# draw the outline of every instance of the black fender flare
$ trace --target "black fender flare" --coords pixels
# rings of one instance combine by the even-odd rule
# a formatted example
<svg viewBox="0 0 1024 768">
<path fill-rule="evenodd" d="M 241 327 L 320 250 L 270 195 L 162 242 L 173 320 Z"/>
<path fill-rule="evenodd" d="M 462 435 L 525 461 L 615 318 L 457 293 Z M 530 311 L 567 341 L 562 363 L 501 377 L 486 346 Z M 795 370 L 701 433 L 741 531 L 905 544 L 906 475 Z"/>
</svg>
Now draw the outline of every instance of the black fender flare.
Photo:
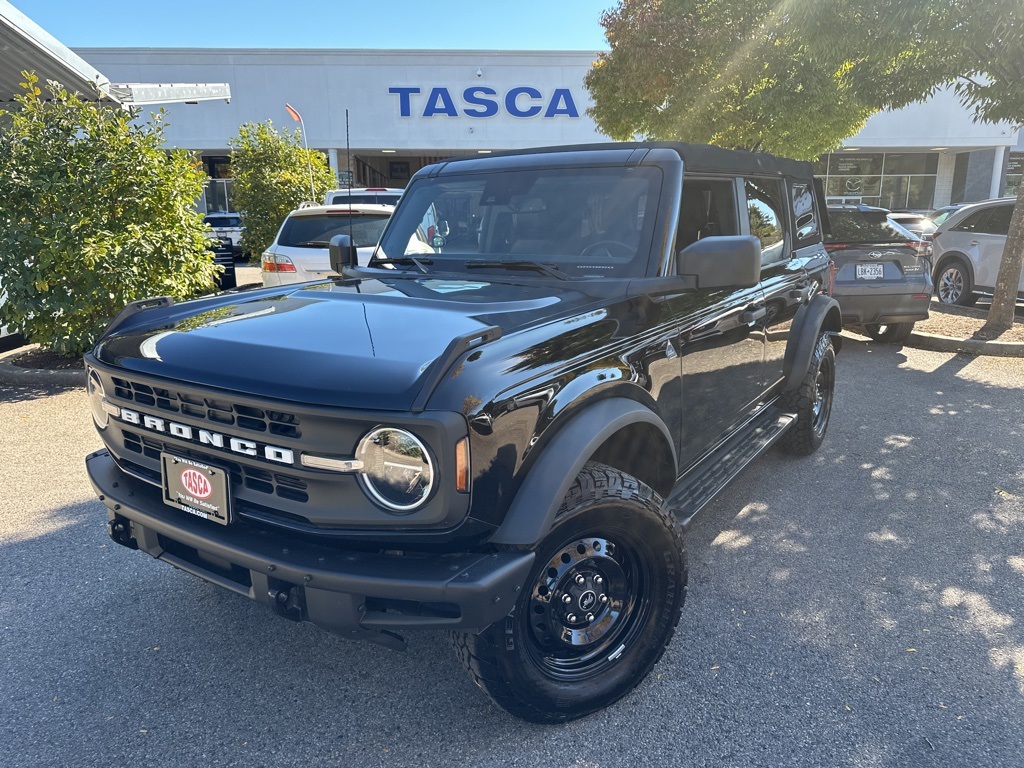
<svg viewBox="0 0 1024 768">
<path fill-rule="evenodd" d="M 661 432 L 672 454 L 673 466 L 676 466 L 675 444 L 667 427 L 659 416 L 643 404 L 625 397 L 613 397 L 598 401 L 572 416 L 542 450 L 525 477 L 501 525 L 489 541 L 494 544 L 524 546 L 534 545 L 548 532 L 569 489 L 586 462 L 605 441 L 623 427 L 638 423 L 652 424 Z"/>
<path fill-rule="evenodd" d="M 817 294 L 810 302 L 800 307 L 794 318 L 792 329 L 784 360 L 784 382 L 781 391 L 790 391 L 799 386 L 809 367 L 814 348 L 822 331 L 838 334 L 842 330 L 841 313 L 838 301 L 823 294 Z"/>
</svg>

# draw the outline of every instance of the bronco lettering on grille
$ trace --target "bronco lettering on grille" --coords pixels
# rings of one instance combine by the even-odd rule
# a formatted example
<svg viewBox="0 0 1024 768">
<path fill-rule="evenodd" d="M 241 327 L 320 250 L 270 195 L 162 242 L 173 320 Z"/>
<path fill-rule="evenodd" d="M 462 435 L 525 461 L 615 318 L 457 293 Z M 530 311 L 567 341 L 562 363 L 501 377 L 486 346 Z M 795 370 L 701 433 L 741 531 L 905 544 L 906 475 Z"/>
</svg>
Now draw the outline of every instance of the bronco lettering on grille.
<svg viewBox="0 0 1024 768">
<path fill-rule="evenodd" d="M 221 449 L 226 449 L 239 454 L 256 457 L 260 456 L 259 444 L 253 441 L 222 434 L 208 430 L 196 428 L 121 407 L 119 417 L 121 421 L 153 431 L 171 435 L 178 438 Z M 290 465 L 294 464 L 294 452 L 289 449 L 265 444 L 262 451 L 262 457 L 270 461 Z"/>
</svg>

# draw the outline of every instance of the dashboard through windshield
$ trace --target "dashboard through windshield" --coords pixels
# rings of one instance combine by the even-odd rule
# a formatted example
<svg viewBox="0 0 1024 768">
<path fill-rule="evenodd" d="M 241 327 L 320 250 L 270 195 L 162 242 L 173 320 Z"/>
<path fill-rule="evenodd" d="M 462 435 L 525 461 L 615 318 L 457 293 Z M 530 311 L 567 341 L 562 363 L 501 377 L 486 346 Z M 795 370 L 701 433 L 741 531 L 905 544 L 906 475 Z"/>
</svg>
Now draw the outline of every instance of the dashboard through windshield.
<svg viewBox="0 0 1024 768">
<path fill-rule="evenodd" d="M 374 260 L 399 260 L 410 257 L 431 262 L 435 271 L 459 271 L 466 268 L 496 270 L 533 261 L 571 277 L 626 277 L 645 273 L 663 175 L 657 167 L 540 169 L 418 179 L 408 188 L 380 244 Z"/>
</svg>

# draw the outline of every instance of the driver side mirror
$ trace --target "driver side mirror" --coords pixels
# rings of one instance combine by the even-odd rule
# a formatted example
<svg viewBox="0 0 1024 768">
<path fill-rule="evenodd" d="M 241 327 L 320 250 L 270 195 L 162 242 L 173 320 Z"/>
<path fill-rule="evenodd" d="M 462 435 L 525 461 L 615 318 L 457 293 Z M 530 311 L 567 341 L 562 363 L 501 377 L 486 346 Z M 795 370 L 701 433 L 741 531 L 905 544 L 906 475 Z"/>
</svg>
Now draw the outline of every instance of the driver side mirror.
<svg viewBox="0 0 1024 768">
<path fill-rule="evenodd" d="M 760 279 L 762 249 L 760 240 L 753 236 L 712 236 L 698 240 L 679 252 L 677 259 L 678 275 L 696 278 L 696 288 L 703 290 L 718 288 L 744 288 L 756 286 Z"/>
<path fill-rule="evenodd" d="M 332 270 L 343 275 L 346 269 L 357 266 L 358 262 L 357 257 L 357 248 L 351 245 L 351 239 L 349 235 L 336 235 L 329 241 L 329 257 Z"/>
</svg>

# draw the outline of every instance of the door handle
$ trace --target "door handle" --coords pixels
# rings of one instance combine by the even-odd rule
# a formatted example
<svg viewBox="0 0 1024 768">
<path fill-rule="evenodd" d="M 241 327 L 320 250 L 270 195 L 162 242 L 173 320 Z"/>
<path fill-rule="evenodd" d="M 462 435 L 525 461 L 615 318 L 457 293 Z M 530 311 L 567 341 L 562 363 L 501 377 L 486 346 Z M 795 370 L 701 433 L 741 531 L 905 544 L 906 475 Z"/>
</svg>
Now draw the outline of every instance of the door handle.
<svg viewBox="0 0 1024 768">
<path fill-rule="evenodd" d="M 754 309 L 749 309 L 741 313 L 740 318 L 741 322 L 749 325 L 763 318 L 767 315 L 766 308 L 762 306 Z"/>
</svg>

